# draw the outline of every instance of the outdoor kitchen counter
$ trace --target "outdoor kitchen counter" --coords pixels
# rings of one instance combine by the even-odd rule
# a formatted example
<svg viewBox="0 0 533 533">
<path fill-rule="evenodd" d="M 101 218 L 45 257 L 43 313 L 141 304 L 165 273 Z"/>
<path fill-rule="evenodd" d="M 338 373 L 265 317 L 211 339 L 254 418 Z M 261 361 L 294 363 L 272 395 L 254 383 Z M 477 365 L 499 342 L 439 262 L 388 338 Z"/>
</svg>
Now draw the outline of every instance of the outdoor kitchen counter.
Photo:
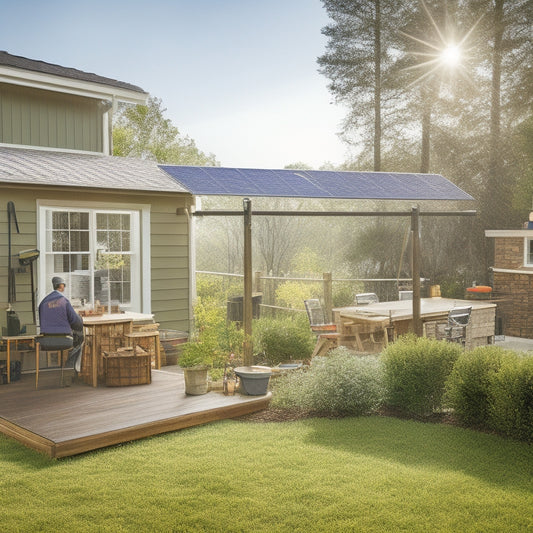
<svg viewBox="0 0 533 533">
<path fill-rule="evenodd" d="M 413 323 L 412 300 L 395 301 L 375 303 L 363 306 L 352 306 L 333 309 L 333 319 L 342 337 L 350 338 L 355 336 L 357 343 L 361 346 L 360 331 L 371 336 L 374 343 L 374 334 L 383 335 L 383 341 L 375 348 L 382 349 L 386 344 L 386 326 L 390 325 L 394 327 L 394 337 L 413 331 Z M 466 300 L 442 298 L 422 298 L 421 303 L 421 317 L 424 327 L 424 335 L 429 337 L 433 336 L 435 322 L 447 321 L 448 312 L 455 307 L 472 306 L 472 311 L 470 321 L 466 329 L 466 348 L 470 349 L 481 345 L 492 344 L 494 340 L 496 304 L 488 300 Z"/>
</svg>

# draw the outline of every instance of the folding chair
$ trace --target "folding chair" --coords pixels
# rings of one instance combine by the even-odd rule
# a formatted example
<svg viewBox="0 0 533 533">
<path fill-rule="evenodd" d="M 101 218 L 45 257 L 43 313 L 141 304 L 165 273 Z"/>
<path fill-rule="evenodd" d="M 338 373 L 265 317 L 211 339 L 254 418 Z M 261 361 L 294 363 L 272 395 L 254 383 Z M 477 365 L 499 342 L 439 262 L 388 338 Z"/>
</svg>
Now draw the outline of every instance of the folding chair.
<svg viewBox="0 0 533 533">
<path fill-rule="evenodd" d="M 436 325 L 436 339 L 445 340 L 449 342 L 453 342 L 460 343 L 464 345 L 466 341 L 466 328 L 470 321 L 472 306 L 466 306 L 464 307 L 456 307 L 450 310 L 448 314 L 447 323 Z"/>
</svg>

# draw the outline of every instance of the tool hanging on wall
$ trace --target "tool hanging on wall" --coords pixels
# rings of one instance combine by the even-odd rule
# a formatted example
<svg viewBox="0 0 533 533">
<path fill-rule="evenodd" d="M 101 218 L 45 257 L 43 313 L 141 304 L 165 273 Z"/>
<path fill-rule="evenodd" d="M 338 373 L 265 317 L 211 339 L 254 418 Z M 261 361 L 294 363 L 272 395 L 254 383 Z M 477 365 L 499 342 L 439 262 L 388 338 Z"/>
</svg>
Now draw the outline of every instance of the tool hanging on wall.
<svg viewBox="0 0 533 533">
<path fill-rule="evenodd" d="M 32 304 L 32 308 L 33 324 L 36 324 L 36 303 L 35 299 L 34 276 L 33 264 L 39 256 L 39 250 L 35 249 L 30 249 L 19 252 L 18 256 L 20 265 L 24 266 L 28 265 L 30 266 L 31 288 Z"/>
<path fill-rule="evenodd" d="M 11 225 L 12 221 L 14 221 L 17 233 L 20 233 L 14 204 L 11 200 L 7 203 L 8 225 L 8 303 L 11 304 L 15 302 L 16 300 L 15 272 L 12 266 L 12 259 L 11 240 L 12 236 Z"/>
</svg>

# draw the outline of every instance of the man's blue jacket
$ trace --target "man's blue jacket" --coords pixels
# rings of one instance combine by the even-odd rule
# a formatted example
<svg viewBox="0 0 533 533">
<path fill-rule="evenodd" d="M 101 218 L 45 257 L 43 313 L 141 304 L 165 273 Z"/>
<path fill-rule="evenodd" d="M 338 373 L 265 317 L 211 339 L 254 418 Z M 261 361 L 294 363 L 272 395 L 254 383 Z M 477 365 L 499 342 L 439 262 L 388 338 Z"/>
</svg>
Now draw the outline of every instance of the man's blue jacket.
<svg viewBox="0 0 533 533">
<path fill-rule="evenodd" d="M 81 330 L 84 326 L 81 318 L 75 311 L 67 298 L 60 291 L 53 291 L 43 299 L 39 306 L 40 332 L 47 334 L 71 334 L 73 330 Z"/>
</svg>

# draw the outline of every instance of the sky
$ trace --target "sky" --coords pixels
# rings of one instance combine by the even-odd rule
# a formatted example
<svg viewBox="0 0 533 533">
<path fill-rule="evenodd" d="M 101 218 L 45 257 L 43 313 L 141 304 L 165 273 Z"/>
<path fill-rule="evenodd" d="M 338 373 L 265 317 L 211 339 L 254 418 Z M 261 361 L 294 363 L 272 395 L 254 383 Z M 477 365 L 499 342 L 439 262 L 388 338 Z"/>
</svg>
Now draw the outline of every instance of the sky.
<svg viewBox="0 0 533 533">
<path fill-rule="evenodd" d="M 316 169 L 327 161 L 337 165 L 349 158 L 345 147 L 337 135 L 344 113 L 327 90 L 327 79 L 318 73 L 316 58 L 325 52 L 326 40 L 320 31 L 329 21 L 320 0 L 107 0 L 78 1 L 74 0 L 0 0 L 0 49 L 12 54 L 75 68 L 137 85 L 162 100 L 167 116 L 182 134 L 190 136 L 202 151 L 214 154 L 223 167 L 282 168 L 291 163 L 302 162 Z"/>
</svg>

